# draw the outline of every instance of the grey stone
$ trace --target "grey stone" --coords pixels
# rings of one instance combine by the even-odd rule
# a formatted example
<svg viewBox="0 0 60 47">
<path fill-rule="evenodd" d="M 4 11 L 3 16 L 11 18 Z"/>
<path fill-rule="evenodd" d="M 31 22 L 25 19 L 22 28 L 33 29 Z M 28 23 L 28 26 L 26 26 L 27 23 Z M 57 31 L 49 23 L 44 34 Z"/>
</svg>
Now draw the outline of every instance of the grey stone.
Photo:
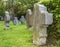
<svg viewBox="0 0 60 47">
<path fill-rule="evenodd" d="M 33 30 L 34 28 L 33 36 L 33 43 L 35 44 L 42 45 L 46 44 L 48 34 L 47 36 L 47 29 L 48 25 L 52 24 L 53 22 L 53 14 L 49 13 L 48 14 L 47 8 L 43 5 L 39 4 L 35 4 L 34 6 L 33 13 Z"/>
<path fill-rule="evenodd" d="M 50 25 L 53 23 L 53 14 L 51 13 L 45 12 L 45 24 Z"/>
<path fill-rule="evenodd" d="M 6 27 L 5 29 L 8 30 L 10 27 L 9 23 L 10 21 L 10 16 L 8 11 L 5 11 L 5 15 L 4 19 Z"/>
<path fill-rule="evenodd" d="M 16 17 L 14 17 L 14 22 L 13 20 L 14 25 L 18 25 L 18 18 Z"/>
<path fill-rule="evenodd" d="M 25 20 L 24 16 L 21 16 L 20 20 L 22 24 L 25 24 Z"/>
<path fill-rule="evenodd" d="M 33 21 L 32 17 L 32 13 L 31 9 L 28 9 L 26 14 L 26 18 L 27 28 L 33 27 L 32 26 L 32 19 Z"/>
<path fill-rule="evenodd" d="M 2 20 L 5 18 L 1 17 L 1 21 Z"/>
<path fill-rule="evenodd" d="M 0 16 L 0 20 L 2 21 L 3 20 L 3 16 Z"/>
</svg>

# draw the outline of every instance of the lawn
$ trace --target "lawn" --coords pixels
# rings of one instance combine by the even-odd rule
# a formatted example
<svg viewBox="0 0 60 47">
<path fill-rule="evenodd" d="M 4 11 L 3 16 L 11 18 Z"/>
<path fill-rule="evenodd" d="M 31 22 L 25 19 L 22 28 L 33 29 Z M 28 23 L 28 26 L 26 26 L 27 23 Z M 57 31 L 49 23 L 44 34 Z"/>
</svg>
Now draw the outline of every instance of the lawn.
<svg viewBox="0 0 60 47">
<path fill-rule="evenodd" d="M 10 26 L 11 25 L 9 30 L 5 30 L 4 28 L 5 28 L 4 22 L 2 21 L 0 21 L 0 47 L 60 47 L 58 46 L 52 46 L 54 45 L 48 46 L 42 46 L 34 45 L 32 42 L 32 35 L 33 31 L 32 30 L 28 30 L 26 29 L 26 25 L 20 24 L 20 23 L 16 26 L 15 24 L 14 26 L 12 22 L 10 22 Z"/>
</svg>

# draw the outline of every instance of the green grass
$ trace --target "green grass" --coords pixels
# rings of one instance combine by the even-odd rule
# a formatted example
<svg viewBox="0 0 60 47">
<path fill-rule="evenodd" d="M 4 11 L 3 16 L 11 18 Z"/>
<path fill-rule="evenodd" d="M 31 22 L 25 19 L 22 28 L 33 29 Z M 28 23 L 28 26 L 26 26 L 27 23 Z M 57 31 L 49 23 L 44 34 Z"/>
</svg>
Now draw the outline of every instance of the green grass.
<svg viewBox="0 0 60 47">
<path fill-rule="evenodd" d="M 32 30 L 28 30 L 26 29 L 26 25 L 23 25 L 19 23 L 20 24 L 16 26 L 12 24 L 14 23 L 10 22 L 10 26 L 11 25 L 9 30 L 4 30 L 5 26 L 3 21 L 0 21 L 0 47 L 54 47 L 52 46 L 54 45 L 48 46 L 42 46 L 34 45 L 32 42 L 32 32 L 33 34 Z M 53 46 L 55 47 L 57 47 L 57 46 Z M 58 46 L 58 47 L 59 47 L 60 46 Z"/>
</svg>

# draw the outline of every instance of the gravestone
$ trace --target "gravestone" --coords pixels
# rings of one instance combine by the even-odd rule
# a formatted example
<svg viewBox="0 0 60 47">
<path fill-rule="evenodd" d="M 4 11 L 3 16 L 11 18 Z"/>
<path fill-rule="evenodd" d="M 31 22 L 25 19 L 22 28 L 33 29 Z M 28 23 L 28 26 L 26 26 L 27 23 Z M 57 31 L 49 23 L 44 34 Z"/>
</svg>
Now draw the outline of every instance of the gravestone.
<svg viewBox="0 0 60 47">
<path fill-rule="evenodd" d="M 0 15 L 0 21 L 4 20 L 3 19 L 2 15 L 1 17 Z"/>
<path fill-rule="evenodd" d="M 4 19 L 6 27 L 5 29 L 8 30 L 10 27 L 9 23 L 10 21 L 10 16 L 8 11 L 5 11 L 5 15 Z"/>
<path fill-rule="evenodd" d="M 4 18 L 2 16 L 1 18 L 2 22 Z"/>
<path fill-rule="evenodd" d="M 20 20 L 22 24 L 25 24 L 25 20 L 24 16 L 21 16 Z"/>
<path fill-rule="evenodd" d="M 28 9 L 26 14 L 26 18 L 27 28 L 30 28 L 32 25 L 32 19 L 33 21 L 32 17 L 32 13 L 31 9 Z"/>
<path fill-rule="evenodd" d="M 14 22 L 13 20 L 14 25 L 18 25 L 18 18 L 16 17 L 14 17 Z"/>
<path fill-rule="evenodd" d="M 33 37 L 33 43 L 35 44 L 42 45 L 46 44 L 47 38 L 48 34 L 47 36 L 47 29 L 48 25 L 52 24 L 53 22 L 53 14 L 52 13 L 48 13 L 47 8 L 43 5 L 39 4 L 35 4 L 34 6 L 33 15 L 34 16 L 33 19 L 33 30 L 34 28 Z"/>
</svg>

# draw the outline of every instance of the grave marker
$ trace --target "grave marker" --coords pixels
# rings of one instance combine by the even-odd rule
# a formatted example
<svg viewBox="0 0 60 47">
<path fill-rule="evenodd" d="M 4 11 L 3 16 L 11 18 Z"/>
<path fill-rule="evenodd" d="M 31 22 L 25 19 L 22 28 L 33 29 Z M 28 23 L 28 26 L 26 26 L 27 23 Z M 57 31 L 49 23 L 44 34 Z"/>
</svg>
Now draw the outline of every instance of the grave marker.
<svg viewBox="0 0 60 47">
<path fill-rule="evenodd" d="M 48 36 L 47 33 L 47 29 L 48 25 L 52 24 L 53 22 L 53 14 L 52 13 L 48 13 L 47 8 L 43 5 L 39 4 L 35 4 L 34 6 L 33 15 L 34 16 L 33 19 L 34 19 L 33 22 L 33 30 L 34 28 L 33 37 L 33 43 L 35 44 L 42 45 L 46 44 L 47 36 Z"/>
</svg>

